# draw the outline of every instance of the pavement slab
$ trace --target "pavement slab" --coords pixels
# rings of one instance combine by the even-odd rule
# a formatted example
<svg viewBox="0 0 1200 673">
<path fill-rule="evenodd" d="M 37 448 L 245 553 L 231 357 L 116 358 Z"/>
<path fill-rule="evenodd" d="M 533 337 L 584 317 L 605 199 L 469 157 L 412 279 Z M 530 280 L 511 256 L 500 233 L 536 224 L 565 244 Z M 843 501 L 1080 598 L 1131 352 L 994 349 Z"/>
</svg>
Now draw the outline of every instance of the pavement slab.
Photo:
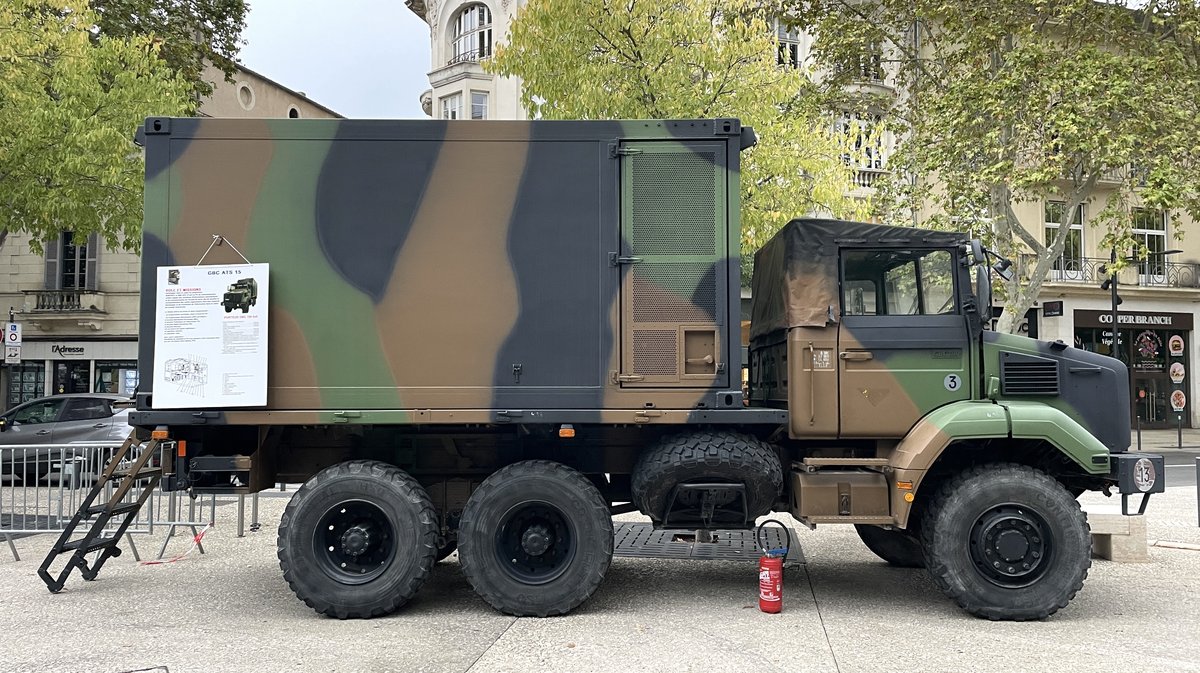
<svg viewBox="0 0 1200 673">
<path fill-rule="evenodd" d="M 275 528 L 286 499 L 273 497 L 260 500 L 263 531 L 236 538 L 233 508 L 219 508 L 217 526 L 205 539 L 207 553 L 162 566 L 138 566 L 128 553 L 109 562 L 95 583 L 73 576 L 62 594 L 49 595 L 35 571 L 53 538 L 44 534 L 15 541 L 24 561 L 16 562 L 0 547 L 0 671 L 246 671 L 728 671 L 1034 671 L 1061 670 L 1200 671 L 1200 551 L 1151 547 L 1149 564 L 1121 564 L 1095 559 L 1084 589 L 1071 605 L 1042 623 L 994 623 L 969 617 L 939 593 L 923 571 L 891 568 L 870 554 L 849 527 L 825 526 L 798 534 L 808 562 L 785 570 L 785 612 L 772 616 L 757 611 L 757 577 L 753 563 L 617 558 L 595 596 L 567 617 L 518 619 L 498 613 L 476 597 L 460 571 L 456 554 L 437 566 L 416 599 L 392 616 L 368 621 L 340 621 L 319 616 L 294 598 L 282 579 L 275 553 Z M 1152 498 L 1146 519 L 1150 538 L 1200 544 L 1195 489 L 1179 487 Z M 1111 506 L 1115 501 L 1090 493 L 1082 499 L 1087 506 Z M 162 539 L 140 537 L 139 550 L 151 555 Z M 170 554 L 187 549 L 188 537 L 173 540 Z"/>
</svg>

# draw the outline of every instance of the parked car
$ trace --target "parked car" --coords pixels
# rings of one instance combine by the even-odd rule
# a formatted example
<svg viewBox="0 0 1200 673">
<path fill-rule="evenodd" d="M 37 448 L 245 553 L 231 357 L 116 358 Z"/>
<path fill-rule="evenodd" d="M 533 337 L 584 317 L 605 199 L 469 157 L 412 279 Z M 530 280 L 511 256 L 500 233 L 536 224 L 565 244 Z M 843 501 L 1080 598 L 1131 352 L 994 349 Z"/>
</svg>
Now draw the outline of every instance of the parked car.
<svg viewBox="0 0 1200 673">
<path fill-rule="evenodd" d="M 36 399 L 17 406 L 0 415 L 0 454 L 0 475 L 15 475 L 28 484 L 60 469 L 63 461 L 74 456 L 72 450 L 59 448 L 38 449 L 38 446 L 72 444 L 105 444 L 122 442 L 129 433 L 128 414 L 134 404 L 132 399 L 117 394 L 91 393 L 58 395 Z"/>
</svg>

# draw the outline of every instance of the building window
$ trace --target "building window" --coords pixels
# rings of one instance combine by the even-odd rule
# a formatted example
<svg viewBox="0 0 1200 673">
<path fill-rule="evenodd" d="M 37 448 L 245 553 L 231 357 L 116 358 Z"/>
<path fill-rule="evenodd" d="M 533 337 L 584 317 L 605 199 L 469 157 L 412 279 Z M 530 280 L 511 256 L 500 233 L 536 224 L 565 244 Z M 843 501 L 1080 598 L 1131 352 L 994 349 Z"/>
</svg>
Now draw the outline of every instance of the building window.
<svg viewBox="0 0 1200 673">
<path fill-rule="evenodd" d="M 843 155 L 843 160 L 847 165 L 863 170 L 881 171 L 884 166 L 884 148 L 881 128 L 882 120 L 881 115 L 863 115 L 855 112 L 843 111 L 835 121 L 835 131 L 853 139 L 854 153 Z"/>
<path fill-rule="evenodd" d="M 1084 205 L 1080 204 L 1069 226 L 1070 228 L 1062 255 L 1053 261 L 1054 276 L 1060 279 L 1073 280 L 1083 280 L 1083 216 Z M 1066 219 L 1067 203 L 1059 201 L 1046 201 L 1044 208 L 1044 241 L 1047 248 L 1052 245 L 1058 233 L 1059 228 Z"/>
<path fill-rule="evenodd" d="M 1132 214 L 1132 234 L 1138 242 L 1144 245 L 1147 254 L 1146 258 L 1139 263 L 1139 272 L 1143 279 L 1152 278 L 1161 278 L 1165 273 L 1165 257 L 1163 253 L 1166 249 L 1166 215 L 1164 211 L 1142 208 L 1134 208 Z"/>
<path fill-rule="evenodd" d="M 138 378 L 137 363 L 133 361 L 95 361 L 94 366 L 95 378 L 93 392 L 121 394 L 127 396 L 132 396 L 138 385 Z"/>
<path fill-rule="evenodd" d="M 471 107 L 471 119 L 480 120 L 487 118 L 488 110 L 488 94 L 485 92 L 473 91 L 471 95 L 472 102 Z"/>
<path fill-rule="evenodd" d="M 453 56 L 449 64 L 467 61 L 473 62 L 492 56 L 492 19 L 490 10 L 484 4 L 476 3 L 467 6 L 459 12 L 454 22 L 453 45 Z"/>
<path fill-rule="evenodd" d="M 853 81 L 873 83 L 883 83 L 882 49 L 878 43 L 871 43 L 865 45 L 857 55 L 851 57 L 840 65 L 839 70 Z"/>
<path fill-rule="evenodd" d="M 237 88 L 237 99 L 239 104 L 244 110 L 249 111 L 253 109 L 255 105 L 255 96 L 253 91 L 246 83 L 240 83 Z"/>
<path fill-rule="evenodd" d="M 454 120 L 462 118 L 463 97 L 461 93 L 456 93 L 449 96 L 440 98 L 441 114 L 441 118 L 447 120 Z"/>
<path fill-rule="evenodd" d="M 288 110 L 288 118 L 297 119 L 301 117 L 301 113 L 300 113 L 299 109 L 294 106 L 290 106 Z"/>
<path fill-rule="evenodd" d="M 45 289 L 62 290 L 97 290 L 97 259 L 99 248 L 98 235 L 93 234 L 85 238 L 79 237 L 73 232 L 65 231 L 58 238 L 47 243 L 46 250 Z"/>
<path fill-rule="evenodd" d="M 5 409 L 9 409 L 23 403 L 45 395 L 45 361 L 27 361 L 14 365 L 9 365 L 9 378 L 5 398 Z"/>
<path fill-rule="evenodd" d="M 777 52 L 777 62 L 779 66 L 795 69 L 800 68 L 800 34 L 798 30 L 790 28 L 777 19 L 775 22 L 776 26 Z"/>
</svg>

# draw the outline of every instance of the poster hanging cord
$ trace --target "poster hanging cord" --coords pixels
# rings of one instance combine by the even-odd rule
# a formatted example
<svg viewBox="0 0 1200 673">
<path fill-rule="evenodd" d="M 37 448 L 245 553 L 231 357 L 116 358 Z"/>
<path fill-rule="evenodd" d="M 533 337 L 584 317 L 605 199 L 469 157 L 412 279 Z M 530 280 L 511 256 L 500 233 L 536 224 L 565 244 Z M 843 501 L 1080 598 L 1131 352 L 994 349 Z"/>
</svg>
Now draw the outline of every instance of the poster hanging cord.
<svg viewBox="0 0 1200 673">
<path fill-rule="evenodd" d="M 200 266 L 204 260 L 214 247 L 226 244 L 240 257 L 244 260 L 247 265 L 252 263 L 230 242 L 222 236 L 218 234 L 212 234 L 212 242 L 201 257 L 193 266 Z"/>
</svg>

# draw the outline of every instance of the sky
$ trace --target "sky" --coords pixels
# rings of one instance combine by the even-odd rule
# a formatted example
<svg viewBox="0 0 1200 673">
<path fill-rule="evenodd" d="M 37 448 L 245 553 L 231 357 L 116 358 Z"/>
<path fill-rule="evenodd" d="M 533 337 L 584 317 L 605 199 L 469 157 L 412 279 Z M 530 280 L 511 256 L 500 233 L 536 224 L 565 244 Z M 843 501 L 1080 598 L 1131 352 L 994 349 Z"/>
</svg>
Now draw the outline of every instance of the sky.
<svg viewBox="0 0 1200 673">
<path fill-rule="evenodd" d="M 302 91 L 311 99 L 349 118 L 426 118 L 420 107 L 419 95 L 429 87 L 427 76 L 430 60 L 429 27 L 405 6 L 403 0 L 251 0 L 239 60 L 243 65 L 293 90 Z"/>
</svg>

